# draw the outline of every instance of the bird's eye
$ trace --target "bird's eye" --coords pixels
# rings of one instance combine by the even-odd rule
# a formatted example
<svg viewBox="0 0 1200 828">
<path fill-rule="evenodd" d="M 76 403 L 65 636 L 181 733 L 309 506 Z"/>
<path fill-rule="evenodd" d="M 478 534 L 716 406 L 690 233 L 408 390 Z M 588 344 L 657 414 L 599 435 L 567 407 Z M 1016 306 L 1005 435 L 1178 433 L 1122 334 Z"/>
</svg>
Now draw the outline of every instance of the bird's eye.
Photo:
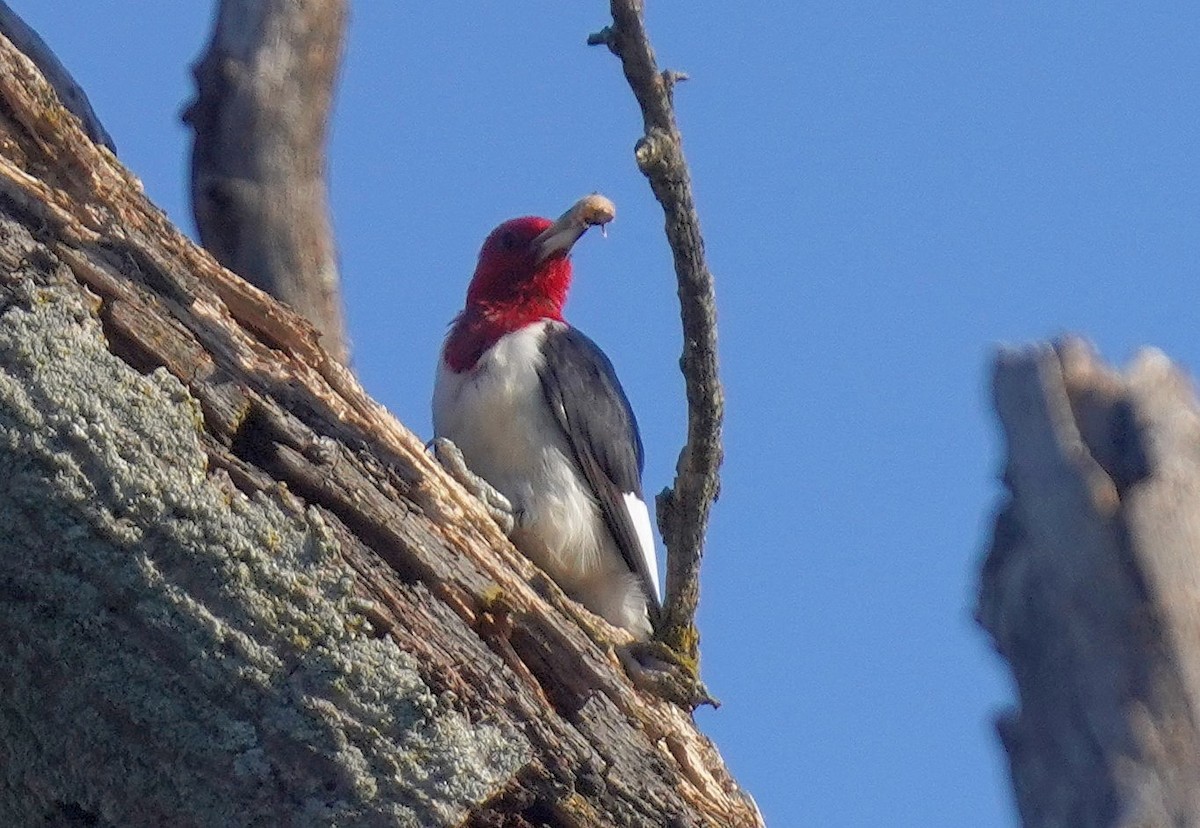
<svg viewBox="0 0 1200 828">
<path fill-rule="evenodd" d="M 515 235 L 511 232 L 505 232 L 501 238 L 501 244 L 505 250 L 512 250 L 516 248 L 517 242 Z"/>
</svg>

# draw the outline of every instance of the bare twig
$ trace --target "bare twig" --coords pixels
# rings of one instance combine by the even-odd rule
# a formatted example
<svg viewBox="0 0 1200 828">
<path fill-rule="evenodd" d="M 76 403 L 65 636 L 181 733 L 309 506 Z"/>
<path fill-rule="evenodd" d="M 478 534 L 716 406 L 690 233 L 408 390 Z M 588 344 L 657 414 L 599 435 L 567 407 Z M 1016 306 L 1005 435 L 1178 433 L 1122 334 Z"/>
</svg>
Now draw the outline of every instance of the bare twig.
<svg viewBox="0 0 1200 828">
<path fill-rule="evenodd" d="M 321 331 L 325 350 L 343 362 L 347 356 L 335 247 L 327 202 L 325 147 L 328 121 L 346 22 L 346 0 L 221 0 L 210 45 L 194 68 L 198 95 L 183 116 L 195 133 L 191 170 L 193 210 L 202 243 L 223 265 L 300 312 Z"/>
<path fill-rule="evenodd" d="M 645 133 L 636 145 L 635 158 L 664 211 L 666 235 L 672 250 L 678 282 L 684 340 L 681 368 L 685 377 L 688 406 L 688 438 L 679 458 L 674 486 L 657 496 L 659 525 L 668 551 L 666 607 L 657 637 L 686 659 L 694 674 L 698 672 L 698 635 L 694 621 L 699 592 L 699 568 L 709 514 L 719 490 L 719 469 L 722 459 L 721 429 L 723 412 L 723 392 L 718 375 L 714 281 L 704 259 L 704 247 L 672 103 L 673 85 L 686 76 L 675 72 L 660 72 L 644 26 L 641 0 L 611 0 L 613 25 L 589 37 L 589 45 L 604 44 L 620 59 L 628 82 L 637 99 L 643 115 Z"/>
<path fill-rule="evenodd" d="M 79 119 L 90 139 L 116 152 L 115 143 L 95 113 L 86 94 L 42 38 L 4 2 L 0 0 L 0 34 L 9 39 L 15 47 L 30 59 L 54 89 L 64 107 Z"/>
</svg>

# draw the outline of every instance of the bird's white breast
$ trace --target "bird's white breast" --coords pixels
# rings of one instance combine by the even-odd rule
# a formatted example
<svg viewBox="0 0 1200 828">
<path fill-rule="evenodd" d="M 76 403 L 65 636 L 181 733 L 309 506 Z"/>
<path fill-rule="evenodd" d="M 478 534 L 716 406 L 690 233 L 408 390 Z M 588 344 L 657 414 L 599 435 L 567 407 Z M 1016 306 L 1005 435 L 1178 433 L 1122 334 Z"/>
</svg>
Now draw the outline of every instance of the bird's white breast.
<svg viewBox="0 0 1200 828">
<path fill-rule="evenodd" d="M 544 363 L 541 346 L 547 331 L 563 323 L 542 320 L 501 338 L 480 357 L 473 369 L 456 374 L 442 359 L 434 392 L 434 426 L 437 436 L 452 439 L 462 452 L 469 467 L 512 501 L 519 514 L 515 541 L 566 586 L 593 567 L 602 539 L 596 536 L 603 529 L 596 500 L 576 471 L 571 450 L 545 398 L 539 373 Z"/>
<path fill-rule="evenodd" d="M 562 449 L 567 449 L 542 393 L 539 371 L 544 363 L 540 348 L 548 327 L 562 323 L 536 322 L 503 337 L 483 353 L 473 368 L 462 372 L 454 372 L 443 358 L 439 365 L 433 399 L 433 420 L 436 435 L 454 440 L 471 468 L 507 496 L 520 498 L 522 482 L 538 476 L 549 435 L 555 436 L 550 442 Z"/>
<path fill-rule="evenodd" d="M 567 439 L 548 404 L 539 375 L 544 363 L 541 347 L 547 332 L 564 325 L 557 321 L 539 321 L 501 338 L 480 357 L 473 369 L 455 373 L 442 358 L 439 364 L 433 399 L 434 434 L 451 439 L 460 449 L 469 468 L 507 497 L 518 512 L 513 542 L 569 592 L 614 623 L 648 635 L 645 604 L 635 576 L 629 571 L 602 518 L 599 504 L 577 468 Z M 655 572 L 650 524 L 644 503 L 629 494 L 627 502 L 651 569 Z"/>
</svg>

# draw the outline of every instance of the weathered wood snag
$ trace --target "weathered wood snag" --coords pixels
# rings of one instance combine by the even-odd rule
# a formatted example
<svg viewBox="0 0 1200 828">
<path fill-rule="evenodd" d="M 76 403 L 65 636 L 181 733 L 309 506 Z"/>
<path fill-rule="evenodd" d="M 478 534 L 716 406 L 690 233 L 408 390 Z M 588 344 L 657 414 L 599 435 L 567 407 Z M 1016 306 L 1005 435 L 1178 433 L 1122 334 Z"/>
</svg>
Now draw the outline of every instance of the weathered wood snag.
<svg viewBox="0 0 1200 828">
<path fill-rule="evenodd" d="M 322 348 L 344 363 L 348 355 L 336 253 L 327 196 L 325 143 L 347 19 L 346 0 L 220 0 L 211 39 L 203 56 L 193 68 L 198 94 L 183 116 L 194 132 L 191 166 L 192 205 L 200 240 L 219 262 L 305 316 L 322 335 Z"/>
<path fill-rule="evenodd" d="M 568 599 L 509 544 L 479 506 L 431 461 L 420 441 L 368 397 L 302 318 L 225 269 L 172 227 L 110 153 L 90 142 L 28 60 L 0 37 L 0 821 L 2 825 L 201 826 L 265 825 L 750 826 L 761 822 L 687 712 L 633 689 L 611 649 L 621 635 Z"/>
<path fill-rule="evenodd" d="M 1025 826 L 1200 826 L 1200 515 L 1200 411 L 1190 382 L 1158 351 L 1145 351 L 1124 374 L 1108 368 L 1083 344 L 1073 341 L 1004 354 L 997 360 L 993 390 L 1008 449 L 1005 480 L 1010 491 L 996 519 L 994 540 L 983 570 L 978 616 L 1014 672 L 1020 706 L 997 723 L 1009 759 L 1018 807 Z"/>
</svg>

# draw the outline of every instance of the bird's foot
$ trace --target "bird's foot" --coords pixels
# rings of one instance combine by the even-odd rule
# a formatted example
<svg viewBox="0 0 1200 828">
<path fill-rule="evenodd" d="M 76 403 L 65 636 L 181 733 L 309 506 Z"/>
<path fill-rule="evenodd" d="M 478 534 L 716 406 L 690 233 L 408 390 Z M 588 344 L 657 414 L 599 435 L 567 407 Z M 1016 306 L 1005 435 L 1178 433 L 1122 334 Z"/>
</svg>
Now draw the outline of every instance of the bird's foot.
<svg viewBox="0 0 1200 828">
<path fill-rule="evenodd" d="M 713 698 L 699 677 L 696 662 L 682 655 L 665 643 L 658 641 L 644 641 L 618 646 L 617 654 L 630 678 L 638 688 L 691 710 L 705 704 L 718 708 L 721 702 Z"/>
<path fill-rule="evenodd" d="M 509 499 L 481 477 L 470 470 L 460 449 L 448 438 L 435 438 L 430 444 L 435 457 L 445 470 L 461 484 L 469 492 L 482 502 L 486 510 L 506 535 L 511 535 L 516 523 L 515 512 Z"/>
</svg>

